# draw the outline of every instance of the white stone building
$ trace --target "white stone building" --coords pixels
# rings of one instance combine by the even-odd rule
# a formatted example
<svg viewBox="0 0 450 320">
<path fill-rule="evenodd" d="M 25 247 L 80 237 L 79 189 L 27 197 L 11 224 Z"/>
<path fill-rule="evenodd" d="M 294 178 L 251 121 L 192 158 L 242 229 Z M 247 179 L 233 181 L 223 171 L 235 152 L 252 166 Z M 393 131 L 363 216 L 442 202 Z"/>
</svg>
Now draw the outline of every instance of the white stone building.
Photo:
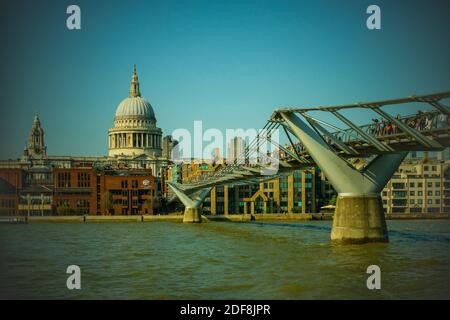
<svg viewBox="0 0 450 320">
<path fill-rule="evenodd" d="M 408 159 L 404 161 L 383 190 L 382 195 L 383 205 L 387 214 L 404 213 L 450 213 L 450 160 L 426 159 Z"/>
</svg>

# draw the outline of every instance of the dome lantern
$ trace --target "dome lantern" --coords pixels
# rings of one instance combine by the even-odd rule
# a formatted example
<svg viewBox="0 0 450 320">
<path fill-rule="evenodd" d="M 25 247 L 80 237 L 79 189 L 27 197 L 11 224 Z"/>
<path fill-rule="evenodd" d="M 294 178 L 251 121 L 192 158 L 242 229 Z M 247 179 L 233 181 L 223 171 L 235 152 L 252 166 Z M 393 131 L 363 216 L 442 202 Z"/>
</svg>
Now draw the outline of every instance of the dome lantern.
<svg viewBox="0 0 450 320">
<path fill-rule="evenodd" d="M 136 69 L 136 65 L 134 65 L 134 69 L 131 82 L 130 85 L 130 91 L 129 96 L 132 97 L 140 97 L 139 83 L 137 74 Z"/>
<path fill-rule="evenodd" d="M 118 105 L 115 116 L 115 120 L 133 119 L 137 119 L 145 121 L 149 120 L 156 123 L 156 118 L 152 107 L 149 102 L 144 99 L 141 95 L 140 91 L 138 78 L 136 70 L 136 66 L 135 65 L 130 85 L 130 89 L 129 96 L 127 97 Z"/>
</svg>

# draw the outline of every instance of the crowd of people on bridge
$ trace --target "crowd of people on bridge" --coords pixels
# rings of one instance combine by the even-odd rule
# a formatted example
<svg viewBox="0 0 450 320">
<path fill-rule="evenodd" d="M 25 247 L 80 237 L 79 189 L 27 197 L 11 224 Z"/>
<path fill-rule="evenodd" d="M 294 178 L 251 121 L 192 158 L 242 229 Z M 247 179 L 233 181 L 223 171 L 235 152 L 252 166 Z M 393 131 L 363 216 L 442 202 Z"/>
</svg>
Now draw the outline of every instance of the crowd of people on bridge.
<svg viewBox="0 0 450 320">
<path fill-rule="evenodd" d="M 450 124 L 450 119 L 445 113 L 428 112 L 418 111 L 415 115 L 402 118 L 398 113 L 395 119 L 418 131 L 425 131 L 435 129 L 449 128 Z M 368 125 L 360 127 L 363 130 L 371 135 L 379 137 L 389 135 L 399 134 L 403 132 L 396 124 L 395 122 L 382 118 L 380 119 L 372 119 L 372 123 Z M 352 130 L 346 130 L 332 134 L 340 141 L 347 142 L 355 138 L 355 132 Z M 296 143 L 288 149 L 295 148 L 296 153 L 300 154 L 306 151 L 303 144 L 299 143 Z M 334 143 L 330 137 L 323 137 L 328 145 L 333 145 Z"/>
<path fill-rule="evenodd" d="M 410 127 L 419 131 L 424 131 L 433 129 L 434 127 L 441 128 L 448 124 L 447 121 L 447 116 L 444 114 L 431 114 L 418 111 L 416 115 L 408 117 L 402 118 L 399 113 L 396 117 L 396 119 L 401 122 L 404 123 Z M 370 133 L 375 136 L 381 136 L 388 135 L 397 134 L 402 132 L 394 122 L 388 121 L 383 118 L 379 120 L 377 119 L 372 119 L 372 123 L 369 127 Z"/>
</svg>

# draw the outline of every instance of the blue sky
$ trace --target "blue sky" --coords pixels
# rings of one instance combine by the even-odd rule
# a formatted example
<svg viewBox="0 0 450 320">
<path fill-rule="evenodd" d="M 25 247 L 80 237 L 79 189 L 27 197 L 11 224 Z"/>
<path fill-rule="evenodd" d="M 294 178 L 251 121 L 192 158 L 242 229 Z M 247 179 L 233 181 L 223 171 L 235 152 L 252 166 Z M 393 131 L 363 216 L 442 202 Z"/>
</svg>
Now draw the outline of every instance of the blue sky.
<svg viewBox="0 0 450 320">
<path fill-rule="evenodd" d="M 257 128 L 262 126 L 275 108 L 283 106 L 303 106 L 330 105 L 392 98 L 450 90 L 450 70 L 448 33 L 450 26 L 449 1 L 281 1 L 188 1 L 166 1 L 2 1 L 0 5 L 1 63 L 0 119 L 1 139 L 0 158 L 16 158 L 21 155 L 35 111 L 39 112 L 46 135 L 48 153 L 54 155 L 104 155 L 107 151 L 107 131 L 112 125 L 116 106 L 128 93 L 133 64 L 137 64 L 142 94 L 153 105 L 160 128 L 168 135 L 176 128 L 193 128 L 193 120 L 203 120 L 203 128 Z M 382 14 L 382 30 L 373 31 L 366 29 L 366 8 L 371 4 L 379 4 Z M 71 31 L 66 28 L 66 7 L 71 4 L 80 5 L 82 30 Z M 360 122 L 367 122 L 367 115 L 356 114 Z"/>
</svg>

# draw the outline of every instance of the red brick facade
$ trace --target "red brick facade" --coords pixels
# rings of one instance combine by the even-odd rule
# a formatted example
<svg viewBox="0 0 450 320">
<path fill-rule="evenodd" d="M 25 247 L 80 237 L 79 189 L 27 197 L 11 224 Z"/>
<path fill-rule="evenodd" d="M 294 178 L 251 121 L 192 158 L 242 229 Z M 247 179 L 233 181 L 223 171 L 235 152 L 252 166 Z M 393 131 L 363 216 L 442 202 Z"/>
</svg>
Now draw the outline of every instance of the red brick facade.
<svg viewBox="0 0 450 320">
<path fill-rule="evenodd" d="M 81 215 L 85 214 L 98 215 L 117 215 L 154 214 L 155 180 L 150 170 L 96 171 L 92 168 L 53 168 L 49 174 L 51 185 L 44 186 L 33 184 L 32 179 L 27 178 L 27 171 L 23 169 L 0 169 L 0 215 L 36 214 L 69 215 Z"/>
</svg>

